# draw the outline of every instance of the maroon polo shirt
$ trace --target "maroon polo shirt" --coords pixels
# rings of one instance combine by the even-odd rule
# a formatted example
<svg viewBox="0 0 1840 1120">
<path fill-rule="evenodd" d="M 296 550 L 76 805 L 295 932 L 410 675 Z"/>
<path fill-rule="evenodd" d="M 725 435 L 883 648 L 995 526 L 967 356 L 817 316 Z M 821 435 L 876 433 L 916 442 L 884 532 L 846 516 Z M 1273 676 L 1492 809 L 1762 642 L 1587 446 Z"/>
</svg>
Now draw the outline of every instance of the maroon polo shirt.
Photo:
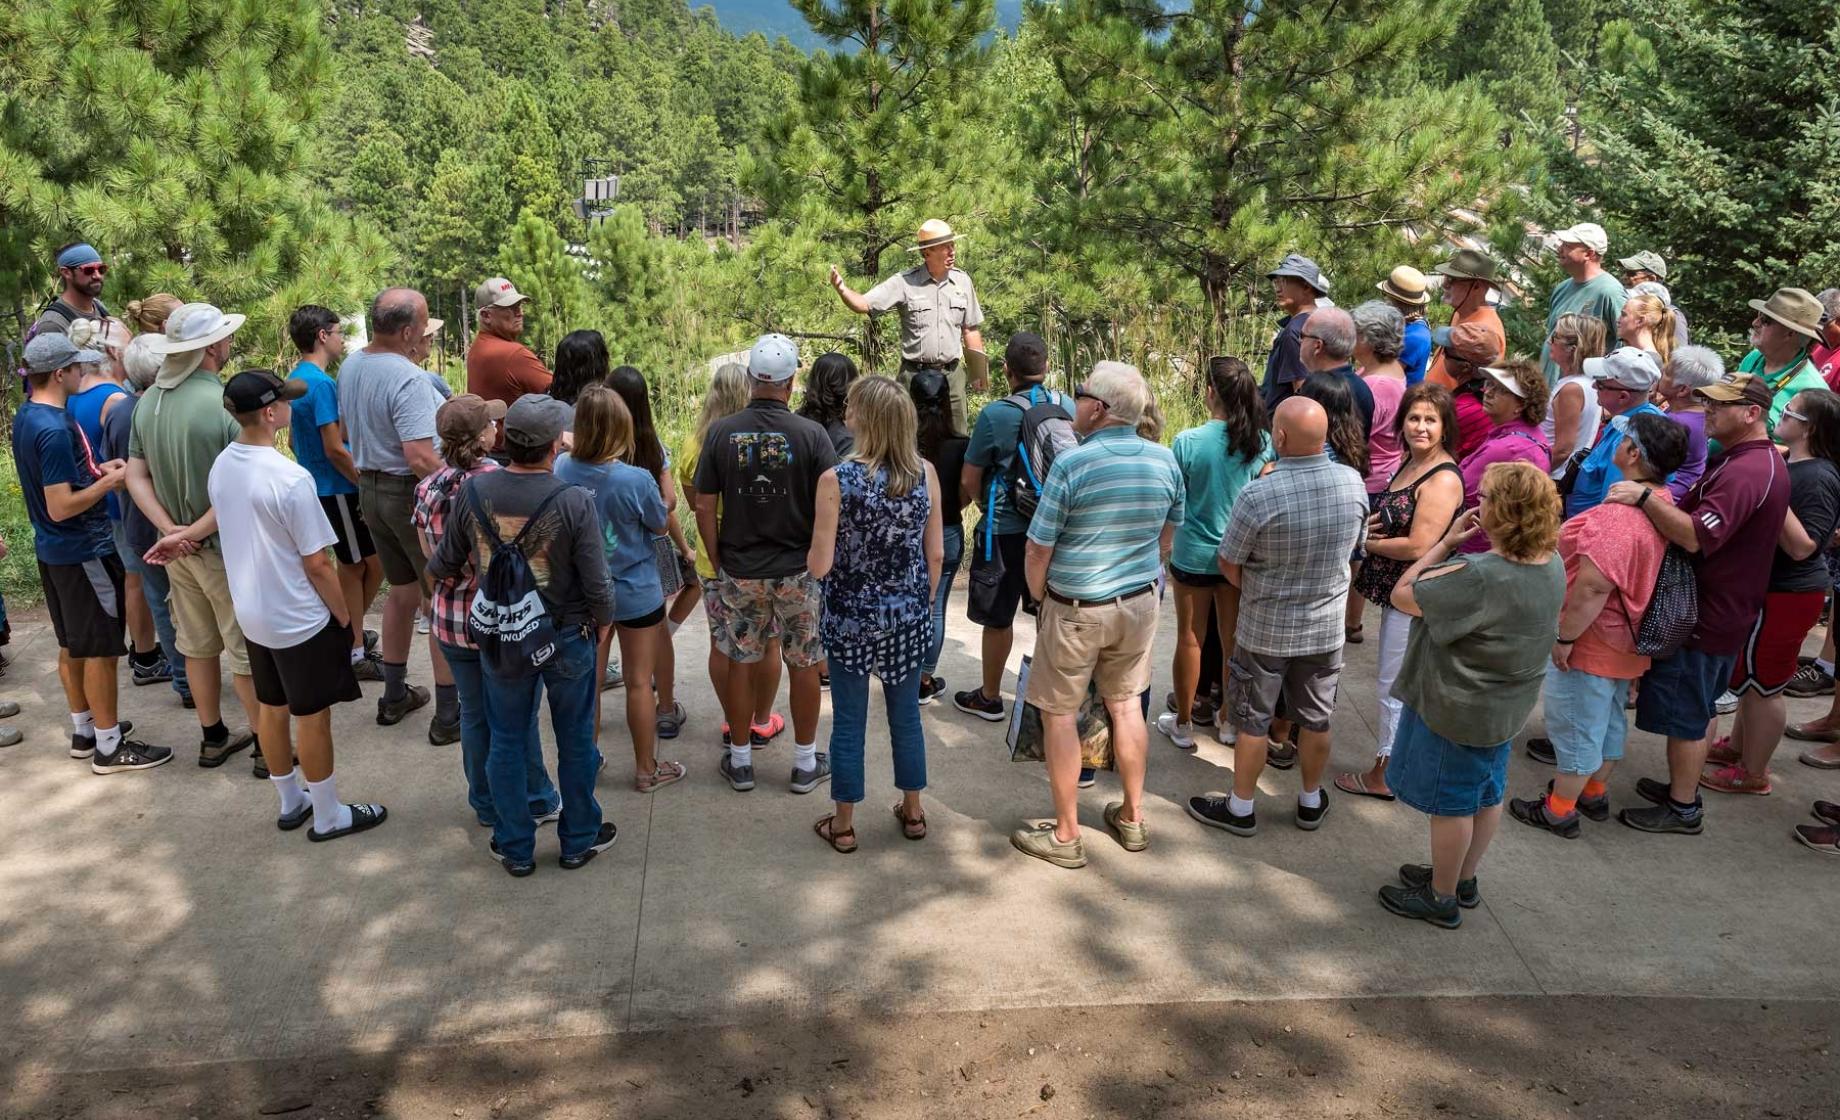
<svg viewBox="0 0 1840 1120">
<path fill-rule="evenodd" d="M 1700 550 L 1696 567 L 1698 587 L 1698 623 L 1688 643 L 1692 648 L 1715 655 L 1733 655 L 1740 652 L 1765 601 L 1777 543 L 1788 507 L 1790 490 L 1788 470 L 1780 452 L 1767 438 L 1736 443 L 1709 464 L 1705 473 L 1686 493 L 1679 507 L 1691 515 Z"/>
</svg>

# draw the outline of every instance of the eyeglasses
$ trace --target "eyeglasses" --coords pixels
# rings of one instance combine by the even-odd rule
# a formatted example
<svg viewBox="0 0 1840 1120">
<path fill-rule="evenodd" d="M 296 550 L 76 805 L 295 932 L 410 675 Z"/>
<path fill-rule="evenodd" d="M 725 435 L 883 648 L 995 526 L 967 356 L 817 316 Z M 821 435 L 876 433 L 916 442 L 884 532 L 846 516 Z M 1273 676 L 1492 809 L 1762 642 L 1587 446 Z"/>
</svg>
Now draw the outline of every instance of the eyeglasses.
<svg viewBox="0 0 1840 1120">
<path fill-rule="evenodd" d="M 1783 416 L 1805 423 L 1809 423 L 1809 418 L 1804 414 L 1792 408 L 1784 408 Z"/>
<path fill-rule="evenodd" d="M 1088 391 L 1083 385 L 1075 388 L 1074 395 L 1077 400 L 1091 400 L 1096 402 L 1103 408 L 1109 410 L 1109 403 L 1103 398 Z"/>
<path fill-rule="evenodd" d="M 105 263 L 98 262 L 74 267 L 73 271 L 86 275 L 99 277 L 107 274 L 109 266 Z"/>
</svg>

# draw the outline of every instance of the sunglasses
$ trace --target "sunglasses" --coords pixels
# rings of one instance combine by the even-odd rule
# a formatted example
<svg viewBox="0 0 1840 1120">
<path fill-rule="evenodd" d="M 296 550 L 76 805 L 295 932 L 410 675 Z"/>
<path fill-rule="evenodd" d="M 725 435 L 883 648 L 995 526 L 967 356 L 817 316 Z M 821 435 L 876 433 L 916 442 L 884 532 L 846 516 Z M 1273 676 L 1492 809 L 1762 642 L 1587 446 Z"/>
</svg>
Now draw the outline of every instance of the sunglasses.
<svg viewBox="0 0 1840 1120">
<path fill-rule="evenodd" d="M 1091 400 L 1096 402 L 1103 408 L 1109 410 L 1109 402 L 1097 395 L 1090 392 L 1083 386 L 1075 388 L 1074 395 L 1077 400 Z"/>
<path fill-rule="evenodd" d="M 75 267 L 73 271 L 86 275 L 99 277 L 106 276 L 109 266 L 105 263 L 92 263 Z"/>
<path fill-rule="evenodd" d="M 1782 416 L 1804 423 L 1809 423 L 1808 416 L 1792 408 L 1785 408 Z"/>
</svg>

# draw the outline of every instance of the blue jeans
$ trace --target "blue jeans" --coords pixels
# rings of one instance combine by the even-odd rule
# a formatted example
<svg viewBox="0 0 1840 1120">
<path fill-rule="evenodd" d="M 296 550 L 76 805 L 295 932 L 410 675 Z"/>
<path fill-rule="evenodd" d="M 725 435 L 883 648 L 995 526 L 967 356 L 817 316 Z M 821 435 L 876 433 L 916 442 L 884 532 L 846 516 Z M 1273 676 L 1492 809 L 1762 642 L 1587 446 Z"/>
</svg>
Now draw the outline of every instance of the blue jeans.
<svg viewBox="0 0 1840 1120">
<path fill-rule="evenodd" d="M 869 676 L 851 672 L 833 659 L 831 666 L 831 700 L 833 716 L 829 750 L 832 767 L 832 797 L 838 803 L 857 803 L 864 799 L 864 755 Z M 902 791 L 918 791 L 926 787 L 925 746 L 918 701 L 920 673 L 916 671 L 896 682 L 882 681 L 894 761 L 895 785 Z"/>
<path fill-rule="evenodd" d="M 923 667 L 926 676 L 934 676 L 943 649 L 947 606 L 954 579 L 962 561 L 964 541 L 963 527 L 953 515 L 944 527 L 944 559 L 939 584 L 934 596 L 931 609 L 932 638 Z"/>
<path fill-rule="evenodd" d="M 176 636 L 168 605 L 170 586 L 168 574 L 162 565 L 148 565 L 127 543 L 122 523 L 116 522 L 114 528 L 116 550 L 126 572 L 141 576 L 143 597 L 147 602 L 155 627 L 157 640 L 170 667 L 172 688 L 182 699 L 190 696 L 185 659 L 176 648 Z"/>
<path fill-rule="evenodd" d="M 492 737 L 488 723 L 485 687 L 477 650 L 443 643 L 440 647 L 452 671 L 459 701 L 463 770 L 468 784 L 468 800 L 482 826 L 494 827 L 497 819 L 487 771 L 488 746 Z M 543 815 L 558 808 L 560 797 L 548 775 L 541 750 L 537 710 L 534 704 L 530 708 L 527 736 L 529 747 L 526 770 L 526 786 L 531 817 Z"/>
<path fill-rule="evenodd" d="M 574 627 L 558 633 L 558 653 L 540 672 L 518 679 L 498 679 L 481 663 L 490 738 L 486 767 L 497 822 L 493 833 L 501 854 L 511 861 L 524 862 L 533 859 L 535 826 L 529 814 L 528 762 L 531 750 L 541 750 L 533 733 L 536 709 L 546 689 L 557 750 L 561 808 L 558 832 L 562 856 L 579 855 L 594 842 L 603 817 L 593 792 L 600 759 L 596 746 L 594 719 L 598 682 L 595 678 L 595 643 Z"/>
</svg>

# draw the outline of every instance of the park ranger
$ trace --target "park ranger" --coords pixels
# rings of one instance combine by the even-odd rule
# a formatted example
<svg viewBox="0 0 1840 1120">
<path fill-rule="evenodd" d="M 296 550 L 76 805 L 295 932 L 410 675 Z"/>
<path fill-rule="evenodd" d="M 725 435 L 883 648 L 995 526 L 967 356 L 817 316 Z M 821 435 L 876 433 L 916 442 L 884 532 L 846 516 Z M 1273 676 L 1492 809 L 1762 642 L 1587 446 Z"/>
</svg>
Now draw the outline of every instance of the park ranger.
<svg viewBox="0 0 1840 1120">
<path fill-rule="evenodd" d="M 988 368 L 980 328 L 984 316 L 969 275 L 954 267 L 956 234 L 943 220 L 928 219 L 921 225 L 909 250 L 921 254 L 921 264 L 886 279 L 864 294 L 847 287 L 836 265 L 830 269 L 830 282 L 848 308 L 857 313 L 876 315 L 898 307 L 901 321 L 901 363 L 899 379 L 904 386 L 915 372 L 932 369 L 944 373 L 949 383 L 954 427 L 960 437 L 968 434 L 966 406 L 966 364 L 972 365 L 971 388 L 980 391 L 986 388 Z"/>
</svg>

